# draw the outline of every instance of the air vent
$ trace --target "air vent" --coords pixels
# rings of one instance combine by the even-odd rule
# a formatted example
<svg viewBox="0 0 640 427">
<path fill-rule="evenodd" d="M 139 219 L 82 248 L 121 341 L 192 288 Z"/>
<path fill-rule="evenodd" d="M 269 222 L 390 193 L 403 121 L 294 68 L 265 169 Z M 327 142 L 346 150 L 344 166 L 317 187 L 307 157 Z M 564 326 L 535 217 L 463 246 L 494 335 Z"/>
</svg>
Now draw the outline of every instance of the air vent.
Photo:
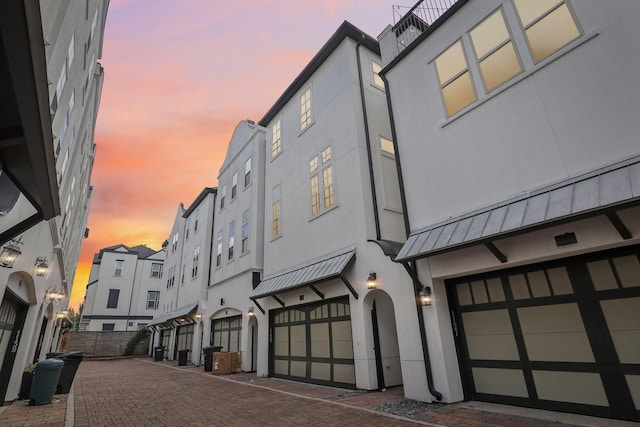
<svg viewBox="0 0 640 427">
<path fill-rule="evenodd" d="M 560 235 L 555 236 L 556 245 L 559 247 L 565 246 L 577 243 L 577 239 L 575 233 L 570 232 L 572 233 L 567 233 Z"/>
</svg>

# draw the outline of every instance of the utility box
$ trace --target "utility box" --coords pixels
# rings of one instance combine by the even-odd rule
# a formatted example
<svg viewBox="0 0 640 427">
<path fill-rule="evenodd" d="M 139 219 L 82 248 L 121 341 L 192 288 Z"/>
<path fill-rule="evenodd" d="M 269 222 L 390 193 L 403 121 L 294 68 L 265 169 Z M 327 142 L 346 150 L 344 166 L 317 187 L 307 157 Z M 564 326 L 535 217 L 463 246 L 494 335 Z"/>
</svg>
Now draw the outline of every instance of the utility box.
<svg viewBox="0 0 640 427">
<path fill-rule="evenodd" d="M 226 353 L 219 352 L 214 354 L 213 359 L 213 374 L 228 374 L 232 372 L 231 367 L 232 360 L 231 355 L 235 353 Z"/>
</svg>

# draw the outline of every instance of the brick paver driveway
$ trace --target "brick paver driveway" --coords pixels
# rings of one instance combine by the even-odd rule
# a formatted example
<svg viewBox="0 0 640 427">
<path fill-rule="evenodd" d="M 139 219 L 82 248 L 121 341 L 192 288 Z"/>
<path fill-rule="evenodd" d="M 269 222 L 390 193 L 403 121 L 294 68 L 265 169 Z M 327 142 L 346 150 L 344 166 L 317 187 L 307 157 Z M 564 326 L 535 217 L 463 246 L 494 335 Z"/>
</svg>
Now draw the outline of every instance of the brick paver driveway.
<svg viewBox="0 0 640 427">
<path fill-rule="evenodd" d="M 341 426 L 349 425 L 392 426 L 426 424 L 417 420 L 403 419 L 362 408 L 358 408 L 312 396 L 303 397 L 295 395 L 296 383 L 284 382 L 280 391 L 258 386 L 260 380 L 243 382 L 225 380 L 203 372 L 203 368 L 186 368 L 152 362 L 148 359 L 127 359 L 115 361 L 86 361 L 81 364 L 74 382 L 75 426 L 179 426 L 183 425 L 200 426 L 304 425 Z M 316 387 L 316 394 L 333 395 L 338 389 Z"/>
</svg>

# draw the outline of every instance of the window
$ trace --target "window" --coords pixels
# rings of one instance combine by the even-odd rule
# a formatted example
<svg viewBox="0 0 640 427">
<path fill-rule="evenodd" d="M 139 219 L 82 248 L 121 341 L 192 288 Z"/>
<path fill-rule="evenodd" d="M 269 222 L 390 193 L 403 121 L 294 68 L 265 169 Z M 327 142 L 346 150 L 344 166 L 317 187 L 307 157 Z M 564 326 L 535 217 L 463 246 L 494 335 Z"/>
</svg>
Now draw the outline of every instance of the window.
<svg viewBox="0 0 640 427">
<path fill-rule="evenodd" d="M 159 307 L 160 293 L 159 291 L 148 291 L 147 306 L 146 308 L 155 310 Z"/>
<path fill-rule="evenodd" d="M 75 34 L 72 34 L 72 35 L 69 46 L 68 45 L 67 62 L 67 67 L 70 69 L 72 63 L 74 58 L 75 52 Z"/>
<path fill-rule="evenodd" d="M 199 213 L 199 209 L 196 209 L 194 216 L 194 233 L 198 231 L 199 218 L 200 214 Z"/>
<path fill-rule="evenodd" d="M 125 260 L 116 260 L 115 263 L 115 268 L 114 275 L 117 276 L 122 276 L 124 261 Z"/>
<path fill-rule="evenodd" d="M 248 245 L 249 223 L 249 212 L 248 210 L 243 213 L 242 218 L 242 238 L 241 247 L 242 253 L 246 253 L 248 250 Z"/>
<path fill-rule="evenodd" d="M 225 204 L 226 186 L 227 185 L 223 185 L 222 190 L 220 196 L 220 210 L 222 210 L 224 208 Z"/>
<path fill-rule="evenodd" d="M 67 67 L 63 66 L 56 86 L 56 92 L 57 100 L 60 101 L 63 89 L 65 84 L 67 80 L 67 75 L 66 68 Z"/>
<path fill-rule="evenodd" d="M 281 143 L 281 119 L 277 119 L 272 128 L 272 158 L 276 157 L 282 152 Z"/>
<path fill-rule="evenodd" d="M 488 93 L 503 83 L 521 72 L 522 68 L 517 57 L 514 47 L 501 10 L 499 9 L 482 22 L 470 32 L 470 37 L 472 41 L 485 87 Z"/>
<path fill-rule="evenodd" d="M 301 113 L 300 120 L 300 129 L 301 131 L 308 127 L 311 123 L 311 95 L 310 88 L 307 88 L 300 97 L 300 109 Z"/>
<path fill-rule="evenodd" d="M 151 270 L 151 278 L 162 278 L 163 268 L 163 264 L 157 263 L 152 263 Z"/>
<path fill-rule="evenodd" d="M 186 219 L 185 228 L 185 240 L 187 240 L 189 239 L 189 235 L 191 219 L 189 218 Z"/>
<path fill-rule="evenodd" d="M 174 253 L 177 249 L 178 245 L 179 233 L 177 232 L 173 235 L 172 240 L 172 253 Z"/>
<path fill-rule="evenodd" d="M 244 184 L 245 188 L 250 184 L 251 180 L 251 158 L 249 158 L 245 163 L 245 167 Z"/>
<path fill-rule="evenodd" d="M 471 77 L 463 50 L 462 46 L 462 42 L 459 40 L 435 59 L 435 63 L 447 116 L 451 116 L 477 99 L 472 83 Z"/>
<path fill-rule="evenodd" d="M 118 289 L 110 289 L 109 291 L 107 304 L 106 308 L 117 308 L 120 290 Z"/>
<path fill-rule="evenodd" d="M 236 198 L 237 194 L 237 189 L 238 175 L 236 172 L 232 177 L 232 187 L 231 194 L 232 200 Z"/>
<path fill-rule="evenodd" d="M 199 251 L 200 250 L 199 246 L 194 249 L 193 261 L 192 268 L 192 278 L 196 277 L 198 273 L 198 269 Z"/>
<path fill-rule="evenodd" d="M 535 61 L 538 62 L 555 52 L 580 36 L 580 31 L 565 1 L 551 0 L 539 1 L 513 0 Z"/>
<path fill-rule="evenodd" d="M 115 323 L 103 323 L 102 326 L 102 331 L 114 331 L 115 325 Z"/>
<path fill-rule="evenodd" d="M 167 289 L 168 289 L 174 286 L 175 278 L 175 266 L 173 266 L 169 269 L 169 273 L 167 281 Z"/>
<path fill-rule="evenodd" d="M 235 221 L 231 221 L 231 222 L 229 226 L 229 233 L 228 258 L 229 260 L 233 259 L 234 253 L 235 230 Z"/>
<path fill-rule="evenodd" d="M 138 331 L 146 329 L 147 323 L 138 323 L 137 328 Z"/>
<path fill-rule="evenodd" d="M 218 232 L 217 241 L 217 249 L 216 262 L 216 266 L 220 266 L 221 264 L 222 246 L 223 234 L 223 230 L 219 230 Z"/>
<path fill-rule="evenodd" d="M 381 64 L 374 60 L 371 61 L 372 68 L 373 84 L 377 87 L 384 89 L 385 87 L 384 82 L 380 76 L 379 74 L 382 69 L 382 68 Z"/>
<path fill-rule="evenodd" d="M 382 137 L 380 137 L 381 150 L 385 153 L 387 153 L 391 155 L 395 155 L 395 150 L 392 141 L 386 138 Z"/>
<path fill-rule="evenodd" d="M 181 285 L 185 284 L 184 283 L 184 273 L 186 269 L 186 267 L 184 264 L 182 265 L 180 281 Z"/>
<path fill-rule="evenodd" d="M 311 213 L 314 216 L 320 213 L 322 209 L 326 209 L 335 205 L 333 174 L 331 159 L 332 161 L 331 147 L 327 147 L 321 153 L 310 160 L 309 164 L 309 168 L 311 175 L 310 179 L 311 201 Z M 322 165 L 322 174 L 318 172 L 320 162 Z M 321 203 L 321 194 L 322 196 L 322 206 Z"/>
<path fill-rule="evenodd" d="M 279 236 L 280 234 L 280 201 L 278 200 L 273 203 L 272 210 L 272 237 L 274 238 Z"/>
</svg>

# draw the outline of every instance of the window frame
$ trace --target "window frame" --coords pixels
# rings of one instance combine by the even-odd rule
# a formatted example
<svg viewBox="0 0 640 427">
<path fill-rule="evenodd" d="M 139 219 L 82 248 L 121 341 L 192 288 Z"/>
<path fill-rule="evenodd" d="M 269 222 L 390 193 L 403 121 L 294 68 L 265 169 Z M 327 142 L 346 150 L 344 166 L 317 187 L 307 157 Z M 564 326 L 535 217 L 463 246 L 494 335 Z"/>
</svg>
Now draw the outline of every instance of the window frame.
<svg viewBox="0 0 640 427">
<path fill-rule="evenodd" d="M 111 288 L 109 291 L 107 298 L 107 302 L 106 307 L 108 309 L 117 309 L 120 291 L 120 289 Z"/>
<path fill-rule="evenodd" d="M 115 260 L 114 271 L 114 276 L 117 277 L 122 277 L 123 272 L 124 270 L 124 266 L 125 260 L 121 259 L 117 259 Z"/>
<path fill-rule="evenodd" d="M 150 277 L 153 278 L 162 278 L 163 272 L 163 264 L 161 263 L 152 263 Z"/>
<path fill-rule="evenodd" d="M 223 236 L 223 231 L 221 228 L 218 232 L 217 240 L 216 257 L 216 267 L 220 267 L 221 265 L 222 256 Z"/>
<path fill-rule="evenodd" d="M 225 206 L 226 189 L 226 185 L 223 185 L 221 190 L 220 201 L 220 210 L 223 210 Z"/>
<path fill-rule="evenodd" d="M 241 239 L 241 251 L 243 254 L 248 252 L 249 248 L 248 249 L 249 227 L 249 209 L 243 212 L 242 218 Z"/>
<path fill-rule="evenodd" d="M 234 256 L 235 238 L 235 220 L 234 220 L 229 223 L 228 248 L 228 256 L 227 260 L 229 261 L 233 260 Z"/>
<path fill-rule="evenodd" d="M 231 199 L 232 201 L 236 199 L 237 195 L 237 188 L 238 178 L 238 174 L 237 172 L 232 175 L 232 182 L 231 195 Z"/>
<path fill-rule="evenodd" d="M 147 295 L 147 302 L 146 309 L 149 310 L 157 310 L 159 306 L 160 296 L 160 291 L 150 290 Z"/>
<path fill-rule="evenodd" d="M 272 160 L 279 156 L 282 152 L 282 148 L 281 131 L 282 122 L 281 118 L 277 118 L 272 127 L 272 141 L 271 148 Z"/>
<path fill-rule="evenodd" d="M 371 58 L 372 85 L 377 88 L 384 91 L 386 88 L 383 80 L 379 73 L 383 68 L 381 63 L 374 58 Z M 378 71 L 375 69 L 378 68 Z"/>
<path fill-rule="evenodd" d="M 300 133 L 308 128 L 313 124 L 311 86 L 307 86 L 301 93 L 299 97 L 300 107 Z"/>
</svg>

